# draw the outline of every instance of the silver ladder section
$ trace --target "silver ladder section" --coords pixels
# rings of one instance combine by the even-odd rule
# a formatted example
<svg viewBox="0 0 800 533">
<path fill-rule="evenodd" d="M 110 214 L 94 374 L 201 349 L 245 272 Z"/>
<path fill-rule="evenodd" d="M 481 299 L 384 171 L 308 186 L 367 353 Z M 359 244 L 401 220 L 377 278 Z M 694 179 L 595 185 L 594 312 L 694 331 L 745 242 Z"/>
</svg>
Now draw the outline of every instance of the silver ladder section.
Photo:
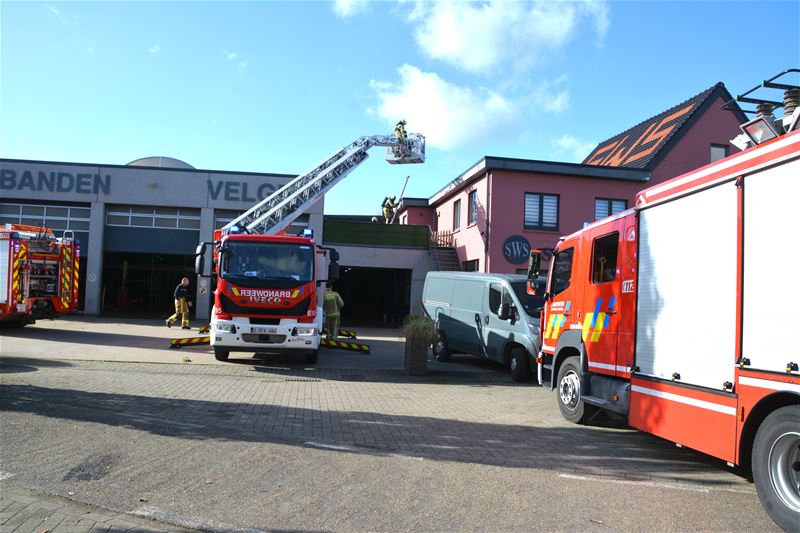
<svg viewBox="0 0 800 533">
<path fill-rule="evenodd" d="M 425 158 L 425 138 L 420 134 L 410 133 L 403 140 L 393 135 L 363 136 L 331 155 L 322 163 L 308 172 L 300 175 L 222 228 L 222 234 L 229 233 L 232 227 L 237 226 L 242 233 L 273 235 L 284 229 L 336 184 L 367 159 L 369 149 L 378 146 L 388 147 L 386 158 L 389 163 L 396 164 L 423 163 Z"/>
</svg>

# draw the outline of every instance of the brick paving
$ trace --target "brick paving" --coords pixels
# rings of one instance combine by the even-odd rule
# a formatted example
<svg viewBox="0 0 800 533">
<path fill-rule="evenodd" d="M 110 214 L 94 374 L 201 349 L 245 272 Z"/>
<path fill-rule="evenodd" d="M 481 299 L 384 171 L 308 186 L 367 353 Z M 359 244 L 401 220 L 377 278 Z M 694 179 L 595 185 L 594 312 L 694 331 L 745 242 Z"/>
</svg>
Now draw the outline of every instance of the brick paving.
<svg viewBox="0 0 800 533">
<path fill-rule="evenodd" d="M 46 364 L 38 362 L 36 371 L 22 371 L 26 361 L 4 358 L 0 403 L 5 411 L 47 414 L 57 405 L 60 418 L 105 423 L 190 439 L 229 438 L 259 442 L 293 442 L 351 446 L 374 454 L 398 454 L 433 459 L 606 476 L 709 485 L 752 491 L 752 486 L 714 460 L 618 424 L 576 426 L 568 423 L 559 416 L 553 393 L 532 385 L 515 385 L 503 372 L 472 374 L 439 372 L 423 378 L 407 378 L 402 372 L 303 368 L 288 368 L 247 365 L 213 366 L 115 363 L 95 361 L 75 361 Z"/>
<path fill-rule="evenodd" d="M 143 520 L 126 514 L 116 513 L 72 501 L 19 488 L 3 481 L 0 487 L 0 533 L 138 533 L 183 532 L 188 530 L 168 526 L 149 520 Z"/>
</svg>

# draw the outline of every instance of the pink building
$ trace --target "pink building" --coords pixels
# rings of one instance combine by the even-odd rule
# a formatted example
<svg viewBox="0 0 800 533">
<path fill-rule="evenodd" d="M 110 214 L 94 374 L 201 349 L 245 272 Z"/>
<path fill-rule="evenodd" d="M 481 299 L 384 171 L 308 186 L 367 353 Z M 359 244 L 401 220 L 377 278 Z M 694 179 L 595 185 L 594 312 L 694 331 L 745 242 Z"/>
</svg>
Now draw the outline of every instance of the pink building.
<svg viewBox="0 0 800 533">
<path fill-rule="evenodd" d="M 643 189 L 727 156 L 732 150 L 728 141 L 740 133 L 738 127 L 746 118 L 737 106 L 733 112 L 721 109 L 722 105 L 734 99 L 720 82 L 707 90 L 601 143 L 579 164 L 485 156 L 431 197 L 404 199 L 397 216 L 402 224 L 428 224 L 447 243 L 451 241 L 462 270 L 504 273 L 525 272 L 530 248 L 552 248 L 560 236 L 574 232 L 585 224 L 633 206 L 634 194 Z"/>
</svg>

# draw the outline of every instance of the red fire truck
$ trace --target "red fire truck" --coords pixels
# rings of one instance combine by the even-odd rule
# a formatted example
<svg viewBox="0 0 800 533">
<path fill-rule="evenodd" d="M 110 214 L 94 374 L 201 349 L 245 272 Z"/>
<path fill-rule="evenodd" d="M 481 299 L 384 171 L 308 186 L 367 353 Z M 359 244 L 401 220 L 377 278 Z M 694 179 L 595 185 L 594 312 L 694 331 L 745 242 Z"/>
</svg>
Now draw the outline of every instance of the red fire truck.
<svg viewBox="0 0 800 533">
<path fill-rule="evenodd" d="M 22 326 L 32 323 L 38 318 L 51 318 L 57 315 L 74 311 L 78 304 L 79 246 L 71 231 L 66 231 L 63 237 L 57 237 L 47 228 L 22 225 L 7 224 L 0 227 L 0 324 Z"/>
<path fill-rule="evenodd" d="M 216 280 L 210 332 L 210 342 L 217 360 L 226 361 L 232 351 L 267 352 L 288 352 L 305 355 L 307 364 L 316 363 L 322 330 L 322 286 L 325 282 L 325 259 L 330 261 L 328 280 L 336 274 L 338 255 L 335 251 L 316 244 L 311 233 L 300 236 L 286 235 L 286 227 L 366 159 L 371 148 L 381 146 L 387 148 L 386 159 L 391 164 L 423 164 L 425 157 L 425 137 L 415 133 L 406 134 L 404 128 L 398 128 L 393 135 L 364 136 L 336 151 L 314 168 L 296 178 L 215 233 L 213 243 L 203 243 L 197 249 L 196 273 L 204 276 L 206 250 L 209 245 L 213 246 L 212 275 Z"/>
<path fill-rule="evenodd" d="M 601 409 L 624 415 L 631 426 L 705 453 L 752 472 L 759 498 L 773 520 L 786 530 L 800 531 L 800 352 L 796 335 L 800 297 L 798 220 L 794 210 L 800 194 L 800 145 L 798 87 L 774 84 L 786 90 L 784 120 L 773 118 L 770 107 L 759 102 L 759 116 L 741 126 L 745 136 L 736 137 L 734 145 L 753 145 L 740 153 L 638 193 L 634 208 L 599 221 L 561 239 L 554 251 L 541 322 L 542 348 L 538 358 L 540 383 L 554 390 L 562 416 L 576 423 L 587 422 Z M 541 252 L 532 253 L 530 275 L 536 275 Z"/>
</svg>

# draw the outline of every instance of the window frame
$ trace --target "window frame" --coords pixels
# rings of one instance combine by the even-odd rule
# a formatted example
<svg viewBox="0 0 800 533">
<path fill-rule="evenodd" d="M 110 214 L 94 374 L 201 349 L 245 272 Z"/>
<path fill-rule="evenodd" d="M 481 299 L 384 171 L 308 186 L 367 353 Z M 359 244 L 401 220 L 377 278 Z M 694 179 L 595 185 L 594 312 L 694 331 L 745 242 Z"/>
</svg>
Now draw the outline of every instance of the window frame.
<svg viewBox="0 0 800 533">
<path fill-rule="evenodd" d="M 452 221 L 453 231 L 457 231 L 460 230 L 460 222 L 461 202 L 461 198 L 454 200 L 453 207 L 453 217 Z"/>
<path fill-rule="evenodd" d="M 523 229 L 531 231 L 545 231 L 558 232 L 560 224 L 560 194 L 543 193 L 535 192 L 525 192 L 523 196 Z M 525 213 L 525 209 L 527 205 L 527 201 L 528 195 L 534 195 L 539 197 L 539 219 L 537 225 L 528 224 Z M 556 218 L 554 227 L 544 226 L 544 196 L 554 197 L 556 200 Z"/>
<path fill-rule="evenodd" d="M 552 298 L 568 290 L 571 286 L 571 281 L 574 268 L 574 258 L 575 246 L 573 245 L 558 251 L 554 256 L 552 260 L 551 277 L 549 291 L 551 292 Z M 559 254 L 570 252 L 570 275 L 566 286 L 558 292 L 555 292 L 556 287 L 555 286 L 557 271 L 556 273 L 557 258 Z"/>
<path fill-rule="evenodd" d="M 467 226 L 473 225 L 477 223 L 477 214 L 478 210 L 477 195 L 477 190 L 473 190 L 468 193 L 468 209 Z"/>
<path fill-rule="evenodd" d="M 709 162 L 714 163 L 728 157 L 729 153 L 728 144 L 710 143 Z M 714 152 L 713 154 L 715 148 L 721 148 L 725 154 L 720 158 L 714 160 Z"/>
<path fill-rule="evenodd" d="M 619 213 L 628 209 L 628 199 L 617 198 L 597 197 L 595 199 L 595 208 L 594 219 L 595 221 L 600 220 L 609 216 Z M 597 206 L 598 202 L 606 202 L 606 206 L 609 214 L 604 217 L 597 217 Z M 613 202 L 619 202 L 619 201 L 623 202 L 624 206 L 622 210 L 613 213 Z"/>
<path fill-rule="evenodd" d="M 592 242 L 592 249 L 590 275 L 590 283 L 596 285 L 614 282 L 617 278 L 617 269 L 619 257 L 620 241 L 620 231 L 617 230 L 594 238 Z M 611 279 L 603 279 L 602 272 L 596 269 L 596 258 L 598 242 L 611 236 L 615 236 L 614 242 L 616 246 L 615 251 L 615 255 L 613 265 L 613 275 Z M 599 277 L 595 276 L 600 273 Z"/>
</svg>

